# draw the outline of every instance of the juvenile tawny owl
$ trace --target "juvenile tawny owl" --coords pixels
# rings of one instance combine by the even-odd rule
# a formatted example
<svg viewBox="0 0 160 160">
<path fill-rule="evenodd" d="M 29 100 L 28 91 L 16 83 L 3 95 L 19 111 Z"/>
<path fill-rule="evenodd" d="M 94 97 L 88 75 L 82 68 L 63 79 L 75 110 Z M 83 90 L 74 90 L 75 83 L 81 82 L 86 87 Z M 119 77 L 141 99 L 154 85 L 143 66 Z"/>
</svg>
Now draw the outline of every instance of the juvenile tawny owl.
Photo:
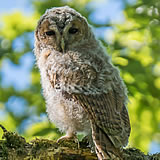
<svg viewBox="0 0 160 160">
<path fill-rule="evenodd" d="M 83 132 L 86 134 L 92 134 L 92 137 L 97 155 L 100 160 L 113 159 L 121 159 L 121 153 L 123 146 L 127 145 L 130 132 L 130 125 L 128 113 L 126 108 L 127 98 L 127 94 L 125 85 L 120 77 L 118 69 L 111 63 L 110 58 L 101 44 L 99 40 L 96 39 L 90 25 L 88 24 L 86 19 L 80 14 L 67 6 L 63 7 L 48 9 L 39 21 L 35 33 L 35 49 L 34 51 L 36 56 L 37 64 L 40 70 L 42 87 L 47 107 L 47 112 L 50 120 L 58 126 L 60 130 L 66 132 L 66 136 L 62 138 L 70 138 L 75 136 L 77 132 Z"/>
</svg>

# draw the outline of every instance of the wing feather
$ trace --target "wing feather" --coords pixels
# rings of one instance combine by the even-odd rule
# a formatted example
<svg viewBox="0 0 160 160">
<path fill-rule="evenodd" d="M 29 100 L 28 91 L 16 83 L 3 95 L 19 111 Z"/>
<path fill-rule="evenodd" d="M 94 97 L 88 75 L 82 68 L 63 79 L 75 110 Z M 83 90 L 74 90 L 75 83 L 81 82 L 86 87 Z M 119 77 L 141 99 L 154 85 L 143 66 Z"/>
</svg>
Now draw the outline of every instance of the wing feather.
<svg viewBox="0 0 160 160">
<path fill-rule="evenodd" d="M 124 146 L 127 144 L 129 135 L 130 133 L 130 126 L 128 113 L 124 104 L 121 99 L 121 97 L 118 97 L 118 94 L 112 90 L 106 94 L 96 95 L 90 95 L 76 94 L 72 94 L 73 98 L 74 99 L 79 102 L 79 103 L 85 110 L 88 114 L 93 124 L 94 123 L 106 133 L 116 148 Z"/>
</svg>

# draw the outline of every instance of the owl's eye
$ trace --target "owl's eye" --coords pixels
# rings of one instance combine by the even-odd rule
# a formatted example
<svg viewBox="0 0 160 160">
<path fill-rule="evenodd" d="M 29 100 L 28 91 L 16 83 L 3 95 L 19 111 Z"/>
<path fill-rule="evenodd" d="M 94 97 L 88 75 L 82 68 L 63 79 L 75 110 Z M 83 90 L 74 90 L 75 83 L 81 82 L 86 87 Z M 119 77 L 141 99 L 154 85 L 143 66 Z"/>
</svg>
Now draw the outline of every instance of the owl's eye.
<svg viewBox="0 0 160 160">
<path fill-rule="evenodd" d="M 46 35 L 49 36 L 55 35 L 55 32 L 53 30 L 45 32 Z"/>
<path fill-rule="evenodd" d="M 69 31 L 70 34 L 74 34 L 78 32 L 78 29 L 76 28 L 70 28 Z"/>
</svg>

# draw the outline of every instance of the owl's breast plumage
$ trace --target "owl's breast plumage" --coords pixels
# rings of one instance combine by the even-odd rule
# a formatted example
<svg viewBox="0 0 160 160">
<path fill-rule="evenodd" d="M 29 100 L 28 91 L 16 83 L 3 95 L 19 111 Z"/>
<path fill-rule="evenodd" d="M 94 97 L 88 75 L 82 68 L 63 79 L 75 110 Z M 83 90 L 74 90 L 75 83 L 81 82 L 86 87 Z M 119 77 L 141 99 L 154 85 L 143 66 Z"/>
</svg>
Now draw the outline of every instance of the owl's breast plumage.
<svg viewBox="0 0 160 160">
<path fill-rule="evenodd" d="M 43 89 L 44 96 L 46 100 L 47 108 L 48 115 L 50 120 L 54 122 L 60 129 L 60 130 L 64 131 L 68 130 L 68 127 L 71 127 L 73 131 L 89 133 L 91 129 L 90 126 L 90 122 L 87 114 L 84 110 L 82 106 L 76 102 L 71 98 L 69 98 L 63 93 L 71 90 L 77 92 L 79 91 L 78 87 L 80 88 L 85 85 L 87 86 L 89 80 L 90 82 L 89 83 L 93 83 L 92 80 L 96 79 L 96 72 L 88 65 L 81 66 L 81 63 L 73 63 L 75 62 L 71 58 L 66 55 L 60 57 L 53 54 L 48 57 L 48 60 L 46 64 L 45 63 L 45 68 L 41 69 L 41 78 Z M 91 72 L 95 73 L 92 76 Z M 77 88 L 75 87 L 78 86 Z"/>
<path fill-rule="evenodd" d="M 74 52 L 69 52 L 69 53 L 62 55 L 53 55 L 51 54 L 48 61 L 46 66 L 47 74 L 46 76 L 48 76 L 53 87 L 56 89 L 67 91 L 69 93 L 83 93 L 90 94 L 93 90 L 95 94 L 96 93 L 100 92 L 99 93 L 103 92 L 102 90 L 106 91 L 105 87 L 107 86 L 106 81 L 107 80 L 108 80 L 107 84 L 111 81 L 109 73 L 110 75 L 112 71 L 110 68 L 109 71 L 104 68 L 105 64 L 99 57 L 95 57 L 90 55 L 85 55 Z M 106 78 L 107 74 L 108 75 L 108 79 Z"/>
</svg>

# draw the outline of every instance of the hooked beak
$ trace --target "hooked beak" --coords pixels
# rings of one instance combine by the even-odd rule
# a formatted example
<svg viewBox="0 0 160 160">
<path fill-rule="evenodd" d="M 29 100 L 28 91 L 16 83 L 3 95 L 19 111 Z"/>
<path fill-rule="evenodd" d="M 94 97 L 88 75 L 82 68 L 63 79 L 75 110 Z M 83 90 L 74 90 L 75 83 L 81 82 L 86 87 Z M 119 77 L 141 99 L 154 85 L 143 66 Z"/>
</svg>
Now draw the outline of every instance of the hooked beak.
<svg viewBox="0 0 160 160">
<path fill-rule="evenodd" d="M 63 54 L 65 51 L 65 45 L 64 38 L 61 39 L 61 44 L 60 44 Z"/>
</svg>

